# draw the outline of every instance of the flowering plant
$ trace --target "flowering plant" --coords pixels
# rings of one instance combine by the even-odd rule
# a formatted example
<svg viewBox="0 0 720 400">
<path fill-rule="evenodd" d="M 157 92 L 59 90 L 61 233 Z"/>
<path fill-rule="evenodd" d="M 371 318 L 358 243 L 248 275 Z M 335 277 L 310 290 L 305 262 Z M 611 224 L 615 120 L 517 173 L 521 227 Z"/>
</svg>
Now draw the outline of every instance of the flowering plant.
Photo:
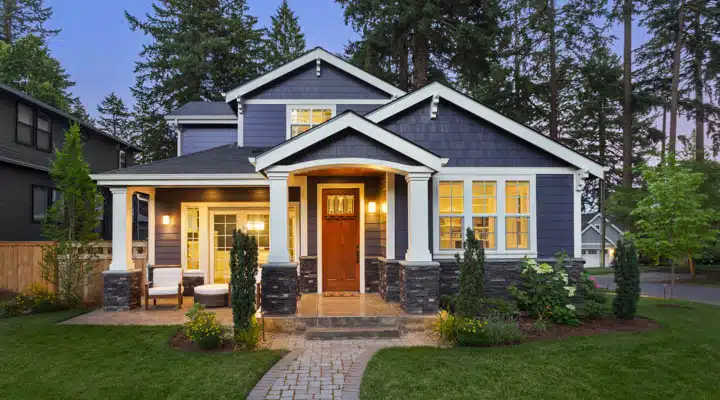
<svg viewBox="0 0 720 400">
<path fill-rule="evenodd" d="M 523 280 L 521 288 L 512 285 L 508 290 L 516 299 L 519 309 L 526 311 L 539 320 L 548 319 L 561 324 L 574 323 L 573 319 L 577 320 L 575 316 L 575 308 L 571 303 L 571 299 L 576 293 L 576 288 L 570 281 L 564 266 L 564 256 L 560 256 L 555 267 L 545 263 L 539 265 L 534 259 L 523 258 L 522 273 Z"/>
<path fill-rule="evenodd" d="M 208 350 L 218 348 L 222 343 L 222 338 L 224 333 L 224 329 L 217 320 L 215 313 L 205 311 L 202 304 L 197 303 L 185 314 L 189 319 L 184 325 L 183 329 L 186 336 L 189 340 L 196 344 L 202 349 Z"/>
</svg>

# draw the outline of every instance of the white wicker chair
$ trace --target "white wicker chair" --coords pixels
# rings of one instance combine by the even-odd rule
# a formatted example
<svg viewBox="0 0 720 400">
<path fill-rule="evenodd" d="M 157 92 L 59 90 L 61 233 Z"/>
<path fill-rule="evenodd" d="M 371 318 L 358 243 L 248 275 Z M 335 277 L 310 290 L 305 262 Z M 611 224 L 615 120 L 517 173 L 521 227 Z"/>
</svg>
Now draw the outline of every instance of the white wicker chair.
<svg viewBox="0 0 720 400">
<path fill-rule="evenodd" d="M 148 310 L 149 306 L 149 298 L 153 297 L 153 305 L 157 304 L 156 297 L 176 297 L 178 302 L 178 310 L 182 307 L 183 300 L 182 293 L 182 287 L 183 273 L 182 268 L 176 267 L 169 268 L 153 268 L 153 280 L 146 283 L 145 292 L 145 309 Z"/>
</svg>

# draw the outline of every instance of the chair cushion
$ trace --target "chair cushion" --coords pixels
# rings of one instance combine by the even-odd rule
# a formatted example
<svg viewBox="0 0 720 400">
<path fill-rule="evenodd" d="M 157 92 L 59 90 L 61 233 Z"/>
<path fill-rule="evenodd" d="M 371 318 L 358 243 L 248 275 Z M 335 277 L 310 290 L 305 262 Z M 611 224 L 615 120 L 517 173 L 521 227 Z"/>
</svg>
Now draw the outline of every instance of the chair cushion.
<svg viewBox="0 0 720 400">
<path fill-rule="evenodd" d="M 170 295 L 177 294 L 178 292 L 178 286 L 177 285 L 173 286 L 154 286 L 149 288 L 147 293 L 151 296 L 166 295 Z"/>
<path fill-rule="evenodd" d="M 206 285 L 196 286 L 194 289 L 194 293 L 202 295 L 215 295 L 228 294 L 229 290 L 229 286 L 226 284 L 210 284 Z"/>
<path fill-rule="evenodd" d="M 152 278 L 153 286 L 163 287 L 164 286 L 176 286 L 182 282 L 183 275 L 182 268 L 153 268 Z"/>
</svg>

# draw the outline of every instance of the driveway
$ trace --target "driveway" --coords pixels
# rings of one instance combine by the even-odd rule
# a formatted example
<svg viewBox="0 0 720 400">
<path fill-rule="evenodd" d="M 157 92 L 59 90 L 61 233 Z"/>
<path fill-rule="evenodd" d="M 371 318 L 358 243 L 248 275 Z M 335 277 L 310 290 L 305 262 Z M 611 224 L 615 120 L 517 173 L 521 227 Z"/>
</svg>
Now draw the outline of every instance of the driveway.
<svg viewBox="0 0 720 400">
<path fill-rule="evenodd" d="M 675 286 L 675 298 L 705 303 L 709 304 L 720 305 L 720 287 L 716 287 L 678 283 Z M 641 273 L 640 278 L 641 291 L 643 295 L 661 298 L 670 297 L 671 285 L 668 283 L 659 283 L 660 281 L 670 281 L 670 274 L 662 273 L 653 272 L 649 273 Z M 614 275 L 599 275 L 594 277 L 602 288 L 606 288 L 611 290 L 615 290 Z"/>
</svg>

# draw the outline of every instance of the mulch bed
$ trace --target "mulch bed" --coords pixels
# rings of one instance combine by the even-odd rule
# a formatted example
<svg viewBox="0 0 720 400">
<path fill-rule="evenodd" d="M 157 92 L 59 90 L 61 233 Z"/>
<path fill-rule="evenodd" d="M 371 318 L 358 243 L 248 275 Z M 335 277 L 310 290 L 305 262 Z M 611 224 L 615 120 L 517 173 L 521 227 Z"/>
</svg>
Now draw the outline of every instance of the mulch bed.
<svg viewBox="0 0 720 400">
<path fill-rule="evenodd" d="M 595 320 L 582 321 L 581 325 L 576 327 L 564 325 L 556 325 L 550 324 L 545 332 L 536 332 L 533 328 L 533 320 L 521 320 L 519 323 L 520 328 L 526 336 L 526 342 L 529 341 L 559 339 L 578 336 L 589 336 L 608 333 L 619 332 L 643 332 L 657 329 L 661 327 L 659 323 L 653 320 L 642 318 L 638 318 L 631 320 L 622 320 L 608 317 Z"/>
<path fill-rule="evenodd" d="M 188 340 L 188 339 L 182 330 L 180 330 L 170 339 L 169 344 L 170 347 L 186 352 L 215 353 L 219 353 L 234 352 L 234 343 L 228 340 L 224 340 L 222 344 L 219 348 L 211 350 L 205 350 L 200 348 L 194 343 Z"/>
</svg>

